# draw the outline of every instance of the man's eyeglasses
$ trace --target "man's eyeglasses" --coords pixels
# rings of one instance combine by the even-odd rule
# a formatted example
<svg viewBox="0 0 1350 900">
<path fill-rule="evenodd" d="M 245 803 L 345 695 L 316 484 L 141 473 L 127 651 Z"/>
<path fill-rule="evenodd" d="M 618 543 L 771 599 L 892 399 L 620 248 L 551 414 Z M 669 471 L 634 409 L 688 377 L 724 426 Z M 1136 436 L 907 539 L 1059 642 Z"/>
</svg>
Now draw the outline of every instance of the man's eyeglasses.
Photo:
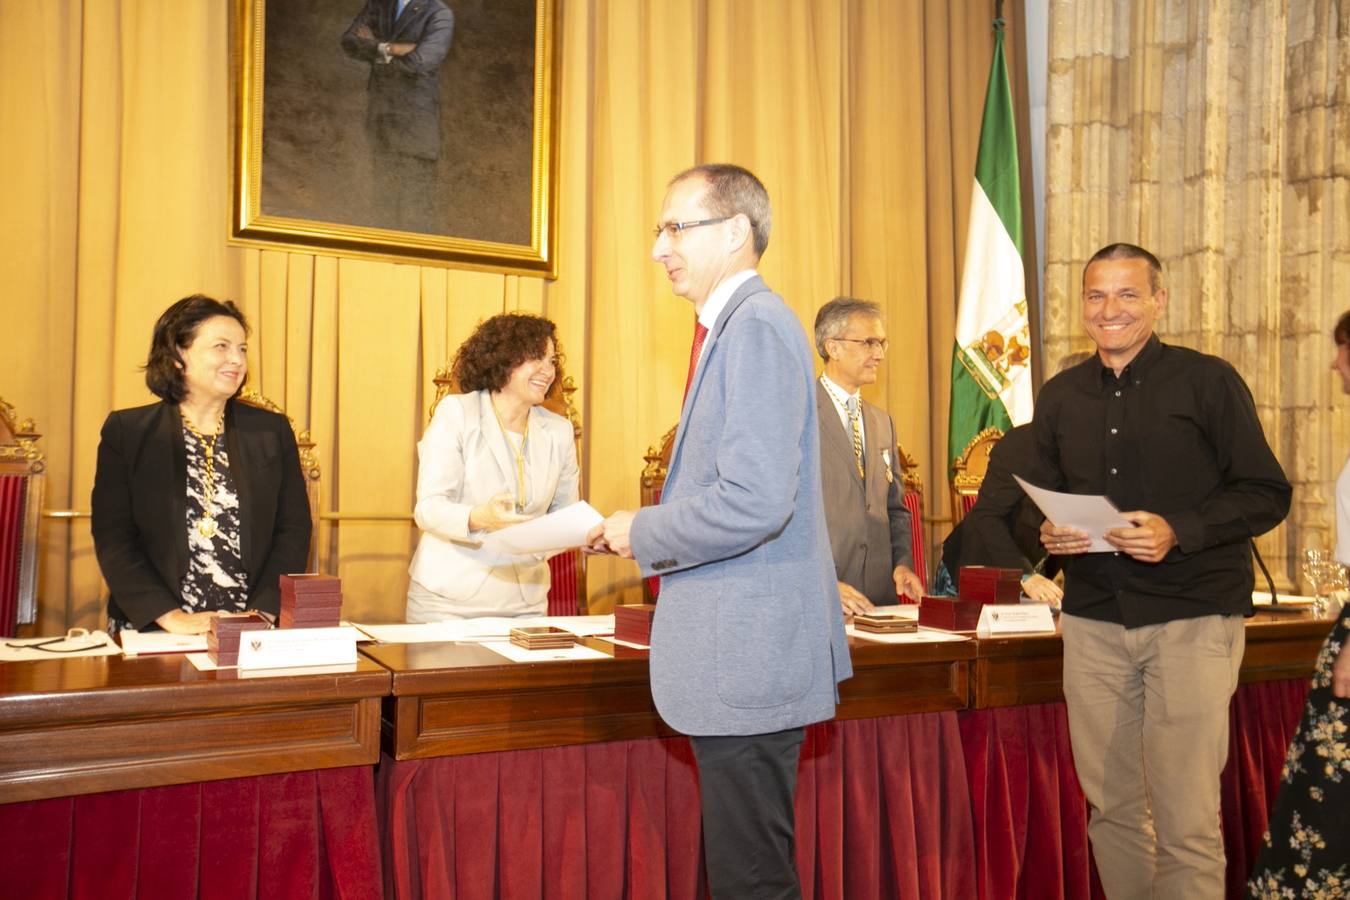
<svg viewBox="0 0 1350 900">
<path fill-rule="evenodd" d="M 882 338 L 852 339 L 839 337 L 833 339 L 836 340 L 854 343 L 865 344 L 868 351 L 874 353 L 879 350 L 884 353 L 888 349 L 889 343 L 888 339 Z"/>
<path fill-rule="evenodd" d="M 672 241 L 681 233 L 687 229 L 724 222 L 731 217 L 725 216 L 693 221 L 673 222 L 657 226 L 654 230 L 655 237 L 660 238 L 663 234 Z"/>
</svg>

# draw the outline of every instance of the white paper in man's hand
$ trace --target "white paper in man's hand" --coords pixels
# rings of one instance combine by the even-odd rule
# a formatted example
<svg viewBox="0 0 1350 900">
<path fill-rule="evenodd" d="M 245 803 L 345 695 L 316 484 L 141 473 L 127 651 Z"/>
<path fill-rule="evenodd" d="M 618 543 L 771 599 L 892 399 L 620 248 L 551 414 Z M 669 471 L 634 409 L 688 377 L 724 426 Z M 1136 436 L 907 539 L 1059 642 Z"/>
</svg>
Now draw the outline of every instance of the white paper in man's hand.
<svg viewBox="0 0 1350 900">
<path fill-rule="evenodd" d="M 1104 495 L 1082 495 L 1052 491 L 1035 486 L 1018 476 L 1013 475 L 1017 482 L 1051 523 L 1058 527 L 1070 527 L 1087 533 L 1092 540 L 1087 553 L 1115 552 L 1116 548 L 1105 540 L 1105 532 L 1111 529 L 1134 527 L 1133 523 L 1121 515 L 1118 509 Z"/>
<path fill-rule="evenodd" d="M 585 501 L 579 501 L 552 513 L 489 533 L 483 539 L 484 546 L 496 552 L 519 555 L 555 552 L 585 545 L 590 531 L 603 521 L 603 516 Z"/>
</svg>

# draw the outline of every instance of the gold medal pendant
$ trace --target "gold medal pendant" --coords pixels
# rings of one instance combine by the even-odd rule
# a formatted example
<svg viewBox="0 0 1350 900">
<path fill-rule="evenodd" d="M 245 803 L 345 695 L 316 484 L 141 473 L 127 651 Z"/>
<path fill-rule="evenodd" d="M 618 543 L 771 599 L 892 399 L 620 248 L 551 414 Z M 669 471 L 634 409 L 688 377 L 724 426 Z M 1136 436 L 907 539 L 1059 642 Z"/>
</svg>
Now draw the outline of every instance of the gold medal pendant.
<svg viewBox="0 0 1350 900">
<path fill-rule="evenodd" d="M 200 535 L 207 538 L 211 538 L 215 536 L 217 532 L 217 524 L 215 518 L 209 514 L 200 518 L 197 524 L 197 529 Z"/>
</svg>

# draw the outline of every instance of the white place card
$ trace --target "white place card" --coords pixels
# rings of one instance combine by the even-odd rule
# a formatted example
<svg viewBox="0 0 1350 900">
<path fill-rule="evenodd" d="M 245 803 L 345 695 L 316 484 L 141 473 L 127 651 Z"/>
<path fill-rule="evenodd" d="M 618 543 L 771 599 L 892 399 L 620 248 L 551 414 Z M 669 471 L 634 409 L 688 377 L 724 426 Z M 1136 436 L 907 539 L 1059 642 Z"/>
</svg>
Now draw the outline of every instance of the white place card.
<svg viewBox="0 0 1350 900">
<path fill-rule="evenodd" d="M 1056 629 L 1051 609 L 1048 605 L 1036 604 L 986 604 L 982 609 L 976 632 L 978 637 L 987 637 L 1012 634 L 1025 634 L 1054 633 Z"/>
<path fill-rule="evenodd" d="M 323 666 L 355 662 L 357 658 L 356 645 L 359 634 L 353 627 L 334 627 L 330 628 L 293 628 L 246 632 L 241 635 L 238 660 L 238 669 L 255 669 L 286 668 L 298 666 Z"/>
</svg>

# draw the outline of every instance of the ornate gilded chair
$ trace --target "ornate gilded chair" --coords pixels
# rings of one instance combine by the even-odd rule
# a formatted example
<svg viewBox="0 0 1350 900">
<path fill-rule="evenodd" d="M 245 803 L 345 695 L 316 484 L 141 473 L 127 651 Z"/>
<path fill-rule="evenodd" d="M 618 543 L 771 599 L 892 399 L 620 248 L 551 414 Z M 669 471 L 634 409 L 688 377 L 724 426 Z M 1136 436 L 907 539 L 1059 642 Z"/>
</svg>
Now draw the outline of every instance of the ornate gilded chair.
<svg viewBox="0 0 1350 900">
<path fill-rule="evenodd" d="M 660 501 L 672 454 L 674 440 L 679 423 L 669 429 L 657 443 L 650 446 L 644 457 L 645 464 L 640 479 L 640 506 L 658 505 Z M 655 602 L 660 590 L 660 577 L 653 576 L 644 580 L 643 585 L 644 599 L 648 602 Z"/>
<path fill-rule="evenodd" d="M 914 570 L 927 590 L 929 585 L 923 515 L 923 487 L 917 461 L 901 446 L 897 446 L 899 464 L 903 489 L 902 500 L 911 515 L 911 541 Z"/>
<path fill-rule="evenodd" d="M 293 419 L 286 415 L 295 433 L 301 468 L 306 481 L 306 491 L 309 504 L 312 530 L 308 561 L 308 571 L 317 572 L 317 550 L 319 537 L 321 472 L 315 451 L 315 445 L 308 430 L 297 430 Z M 284 409 L 247 385 L 242 389 L 237 398 L 241 402 L 286 416 Z"/>
<path fill-rule="evenodd" d="M 31 419 L 19 421 L 11 405 L 0 399 L 0 636 L 15 636 L 16 625 L 33 623 L 36 618 L 38 535 L 45 481 L 45 457 L 36 444 L 39 436 Z"/>
<path fill-rule="evenodd" d="M 991 452 L 1004 433 L 999 428 L 989 427 L 975 435 L 954 462 L 951 486 L 952 498 L 953 522 L 958 524 L 974 504 L 987 469 Z"/>
<path fill-rule="evenodd" d="M 588 600 L 586 587 L 585 558 L 578 548 L 554 555 L 548 561 L 551 579 L 547 602 L 547 614 L 552 616 L 586 615 Z M 577 389 L 571 376 L 564 376 L 560 390 L 557 395 L 547 398 L 542 405 L 547 409 L 568 419 L 572 424 L 579 457 L 581 432 L 580 418 L 571 398 Z M 441 399 L 458 390 L 451 372 L 451 365 L 447 364 L 439 369 L 433 379 L 435 394 L 428 410 L 428 418 L 432 416 Z"/>
<path fill-rule="evenodd" d="M 926 588 L 928 584 L 923 519 L 923 487 L 916 460 L 901 447 L 897 447 L 904 503 L 911 514 L 911 540 L 915 571 Z M 671 428 L 658 442 L 650 446 L 644 457 L 645 464 L 640 480 L 640 505 L 658 505 L 668 470 L 677 426 Z M 644 581 L 644 596 L 650 602 L 659 595 L 659 577 L 650 577 Z"/>
</svg>

